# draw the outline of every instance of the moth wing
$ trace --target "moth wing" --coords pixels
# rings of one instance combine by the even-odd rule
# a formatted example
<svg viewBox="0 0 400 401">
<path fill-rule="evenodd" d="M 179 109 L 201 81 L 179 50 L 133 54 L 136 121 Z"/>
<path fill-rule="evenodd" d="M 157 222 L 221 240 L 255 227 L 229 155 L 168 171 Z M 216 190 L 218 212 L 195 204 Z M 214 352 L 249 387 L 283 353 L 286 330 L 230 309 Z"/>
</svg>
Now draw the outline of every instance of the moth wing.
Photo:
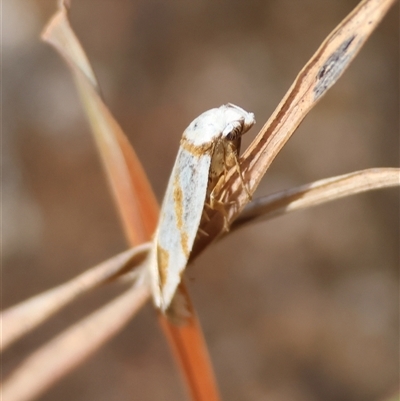
<svg viewBox="0 0 400 401">
<path fill-rule="evenodd" d="M 187 264 L 199 226 L 206 197 L 211 158 L 210 152 L 199 152 L 195 154 L 181 147 L 171 174 L 161 210 L 159 224 L 154 239 L 150 265 L 152 275 L 153 295 L 156 306 L 165 311 L 169 305 L 181 280 L 182 274 Z"/>
</svg>

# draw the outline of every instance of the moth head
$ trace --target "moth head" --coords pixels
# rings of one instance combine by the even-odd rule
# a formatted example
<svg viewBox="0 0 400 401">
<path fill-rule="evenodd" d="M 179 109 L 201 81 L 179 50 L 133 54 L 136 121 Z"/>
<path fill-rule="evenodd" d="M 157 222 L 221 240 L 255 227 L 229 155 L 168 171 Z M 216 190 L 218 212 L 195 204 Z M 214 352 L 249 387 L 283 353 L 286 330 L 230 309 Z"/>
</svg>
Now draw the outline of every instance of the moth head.
<svg viewBox="0 0 400 401">
<path fill-rule="evenodd" d="M 232 141 L 236 140 L 250 129 L 255 122 L 254 114 L 247 112 L 243 109 L 235 105 L 229 103 L 218 108 L 211 109 L 205 112 L 195 119 L 188 127 L 185 131 L 182 139 L 195 146 L 201 146 L 208 145 L 214 141 L 222 137 Z"/>
<path fill-rule="evenodd" d="M 255 118 L 253 113 L 246 112 L 246 111 L 238 106 L 237 106 L 230 103 L 221 107 L 225 107 L 226 119 L 226 125 L 222 132 L 222 136 L 229 140 L 233 141 L 237 139 L 249 130 L 255 123 Z"/>
</svg>

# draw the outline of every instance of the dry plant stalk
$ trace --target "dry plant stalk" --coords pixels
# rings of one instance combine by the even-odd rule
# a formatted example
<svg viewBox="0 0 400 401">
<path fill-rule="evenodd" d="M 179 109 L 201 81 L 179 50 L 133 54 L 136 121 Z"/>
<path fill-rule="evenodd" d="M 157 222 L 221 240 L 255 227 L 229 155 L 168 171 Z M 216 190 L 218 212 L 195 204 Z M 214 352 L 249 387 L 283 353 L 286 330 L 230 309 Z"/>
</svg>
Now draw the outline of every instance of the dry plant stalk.
<svg viewBox="0 0 400 401">
<path fill-rule="evenodd" d="M 279 152 L 308 113 L 342 74 L 357 54 L 369 36 L 377 26 L 390 7 L 394 4 L 395 0 L 367 0 L 361 2 L 333 31 L 326 39 L 300 72 L 289 90 L 249 147 L 244 153 L 241 159 L 241 166 L 250 194 L 254 194 L 263 176 Z M 241 184 L 240 177 L 233 171 L 225 186 L 227 197 L 227 212 L 230 224 L 237 218 L 248 202 L 248 196 Z M 197 242 L 192 255 L 194 257 L 220 234 L 223 222 L 216 212 L 209 222 L 200 228 L 209 234 L 203 237 Z"/>
<path fill-rule="evenodd" d="M 89 270 L 71 281 L 28 300 L 2 313 L 5 336 L 4 347 L 28 332 L 81 294 L 136 268 L 132 286 L 117 298 L 63 332 L 28 357 L 4 383 L 2 395 L 5 401 L 21 401 L 35 398 L 94 352 L 127 323 L 150 296 L 149 287 L 145 277 L 146 255 L 149 243 L 121 254 Z M 158 206 L 146 176 L 133 150 L 121 129 L 103 102 L 94 73 L 83 50 L 69 25 L 65 1 L 60 3 L 60 9 L 44 32 L 44 38 L 58 50 L 70 66 L 92 128 L 129 242 L 133 246 L 149 241 L 157 221 Z M 331 33 L 300 73 L 290 89 L 241 159 L 241 165 L 251 193 L 255 191 L 262 177 L 278 153 L 310 110 L 327 90 L 333 85 L 350 63 L 395 0 L 365 0 Z M 324 180 L 278 193 L 254 202 L 237 218 L 249 201 L 236 172 L 231 172 L 225 185 L 228 216 L 234 230 L 256 219 L 268 218 L 364 191 L 399 185 L 399 169 L 388 168 L 366 170 Z M 187 292 L 182 284 L 181 292 L 187 298 L 192 316 L 183 327 L 176 327 L 160 316 L 161 323 L 185 378 L 193 400 L 219 400 L 218 393 L 201 330 Z M 196 242 L 192 257 L 196 256 L 221 234 L 223 222 L 220 213 L 214 213 L 208 223 L 200 228 L 208 233 Z M 85 340 L 89 334 L 91 339 L 90 343 Z M 31 377 L 32 368 L 36 377 Z"/>
<path fill-rule="evenodd" d="M 43 39 L 55 47 L 68 64 L 71 69 L 93 132 L 124 227 L 126 235 L 131 246 L 150 241 L 155 228 L 158 217 L 158 206 L 153 192 L 141 165 L 121 128 L 109 111 L 101 97 L 96 79 L 86 56 L 68 21 L 66 4 L 61 1 L 58 13 L 54 16 L 43 33 Z M 158 315 L 161 325 L 178 362 L 192 398 L 199 401 L 203 400 L 218 401 L 219 397 L 212 367 L 199 322 L 193 309 L 186 324 L 178 327 L 174 325 L 163 315 Z M 148 298 L 150 294 L 146 279 L 147 269 L 140 277 L 140 281 Z M 122 309 L 120 318 L 126 321 L 130 318 Z M 137 310 L 137 304 L 131 304 L 131 310 Z M 44 346 L 43 352 L 44 356 L 48 355 Z M 187 303 L 190 309 L 190 301 L 187 295 Z M 108 332 L 108 327 L 104 326 L 103 331 Z M 135 287 L 128 291 L 135 291 Z M 197 352 L 191 352 L 195 348 Z"/>
<path fill-rule="evenodd" d="M 33 329 L 80 296 L 93 289 L 126 273 L 126 271 L 131 271 L 135 266 L 136 279 L 142 272 L 146 256 L 150 245 L 146 244 L 130 249 L 107 260 L 76 277 L 69 281 L 31 298 L 2 312 L 2 320 L 3 324 L 1 350 L 6 348 L 19 338 Z"/>
<path fill-rule="evenodd" d="M 400 169 L 396 168 L 374 168 L 355 172 L 339 176 L 321 180 L 308 184 L 275 193 L 255 200 L 248 205 L 237 219 L 233 223 L 231 231 L 238 229 L 252 222 L 270 219 L 280 215 L 329 202 L 344 197 L 368 191 L 397 186 L 400 186 Z"/>
</svg>

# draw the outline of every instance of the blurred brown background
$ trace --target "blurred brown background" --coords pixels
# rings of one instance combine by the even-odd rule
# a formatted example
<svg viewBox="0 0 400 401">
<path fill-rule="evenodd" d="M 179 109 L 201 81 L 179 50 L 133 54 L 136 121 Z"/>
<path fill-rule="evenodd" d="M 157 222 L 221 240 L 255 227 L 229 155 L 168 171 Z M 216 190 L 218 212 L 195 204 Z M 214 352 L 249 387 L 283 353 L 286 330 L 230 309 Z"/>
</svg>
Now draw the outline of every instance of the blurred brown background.
<svg viewBox="0 0 400 401">
<path fill-rule="evenodd" d="M 381 400 L 398 386 L 398 297 L 399 227 L 398 190 L 390 189 L 349 198 L 247 228 L 214 245 L 196 261 L 187 274 L 191 292 L 201 319 L 224 400 L 284 401 L 321 400 Z M 190 2 L 178 1 L 86 0 L 74 1 L 70 17 L 100 80 L 107 103 L 129 137 L 141 159 L 158 196 L 161 200 L 183 130 L 199 113 L 227 102 L 235 103 L 256 114 L 257 124 L 245 139 L 245 147 L 268 118 L 294 78 L 325 37 L 355 5 L 357 1 L 282 0 L 248 1 L 206 0 Z M 89 267 L 127 248 L 69 71 L 53 50 L 39 41 L 39 33 L 55 8 L 55 0 L 4 0 L 3 5 L 3 309 L 71 278 Z M 262 194 L 369 167 L 398 166 L 398 6 L 394 7 L 346 73 L 306 119 L 271 168 L 258 192 Z M 130 324 L 98 353 L 39 399 L 43 400 L 183 400 L 187 398 L 150 305 L 146 306 Z M 109 286 L 85 297 L 6 352 L 2 365 L 5 375 L 21 361 L 23 356 L 121 291 L 117 286 Z"/>
</svg>

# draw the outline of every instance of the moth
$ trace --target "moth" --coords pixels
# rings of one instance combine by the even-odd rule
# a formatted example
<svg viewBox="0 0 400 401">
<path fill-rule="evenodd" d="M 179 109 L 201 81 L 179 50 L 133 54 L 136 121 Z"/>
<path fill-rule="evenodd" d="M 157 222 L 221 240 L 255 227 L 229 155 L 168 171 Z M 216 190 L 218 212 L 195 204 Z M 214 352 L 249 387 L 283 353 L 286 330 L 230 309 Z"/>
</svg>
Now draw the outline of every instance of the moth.
<svg viewBox="0 0 400 401">
<path fill-rule="evenodd" d="M 227 171 L 234 166 L 240 171 L 238 160 L 242 135 L 248 131 L 255 123 L 254 115 L 233 104 L 226 104 L 203 113 L 192 122 L 183 133 L 178 154 L 169 181 L 161 209 L 159 222 L 154 237 L 150 257 L 150 277 L 154 304 L 165 313 L 170 305 L 190 256 L 204 210 L 208 207 L 214 209 L 218 203 L 218 193 L 224 182 Z"/>
</svg>

